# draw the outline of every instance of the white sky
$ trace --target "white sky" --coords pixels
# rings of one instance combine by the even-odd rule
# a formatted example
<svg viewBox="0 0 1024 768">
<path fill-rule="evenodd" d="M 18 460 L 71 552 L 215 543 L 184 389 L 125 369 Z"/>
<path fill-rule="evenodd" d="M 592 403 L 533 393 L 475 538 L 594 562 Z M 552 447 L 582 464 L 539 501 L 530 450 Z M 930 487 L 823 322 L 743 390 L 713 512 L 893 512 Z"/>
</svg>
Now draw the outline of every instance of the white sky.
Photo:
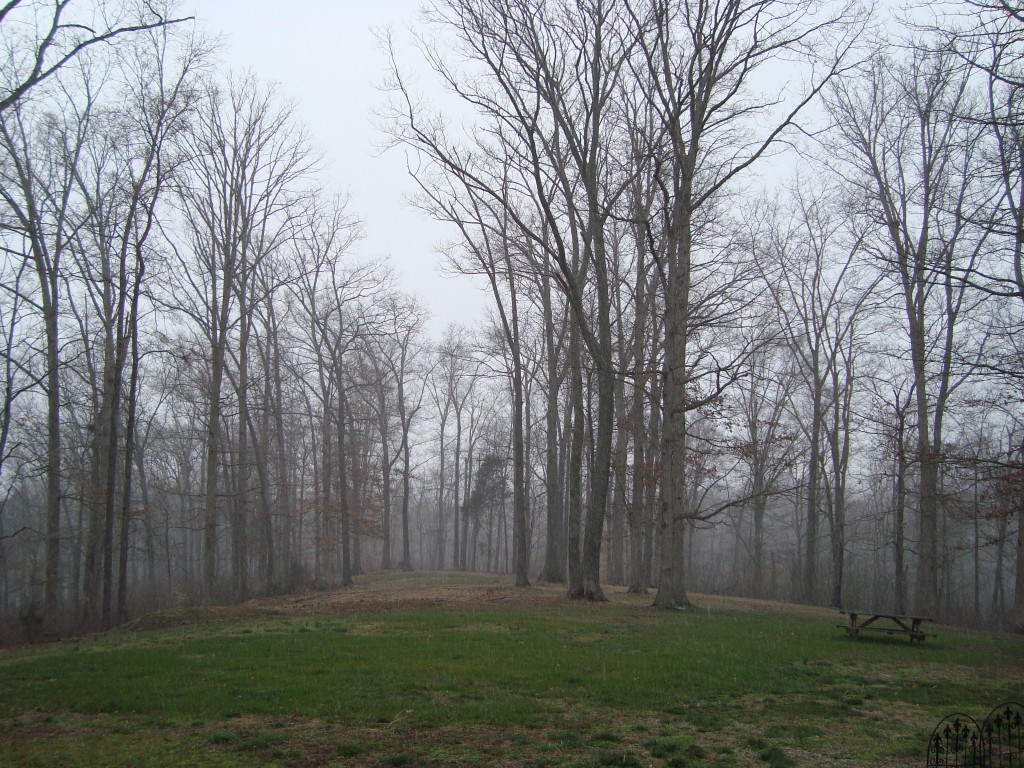
<svg viewBox="0 0 1024 768">
<path fill-rule="evenodd" d="M 297 101 L 297 119 L 307 128 L 313 141 L 324 149 L 328 166 L 326 181 L 331 187 L 351 194 L 350 212 L 364 220 L 365 240 L 358 246 L 360 255 L 368 257 L 390 256 L 404 291 L 417 294 L 433 315 L 427 329 L 435 338 L 450 321 L 472 324 L 480 317 L 487 298 L 468 278 L 440 275 L 435 245 L 454 233 L 409 206 L 403 198 L 415 188 L 407 174 L 402 150 L 390 150 L 382 156 L 376 147 L 381 137 L 374 127 L 373 111 L 385 98 L 374 86 L 380 81 L 385 63 L 372 30 L 390 25 L 398 34 L 415 21 L 419 0 L 184 0 L 182 10 L 195 15 L 208 35 L 223 34 L 225 47 L 220 56 L 232 69 L 251 70 L 264 79 L 279 83 L 281 96 Z"/>
</svg>

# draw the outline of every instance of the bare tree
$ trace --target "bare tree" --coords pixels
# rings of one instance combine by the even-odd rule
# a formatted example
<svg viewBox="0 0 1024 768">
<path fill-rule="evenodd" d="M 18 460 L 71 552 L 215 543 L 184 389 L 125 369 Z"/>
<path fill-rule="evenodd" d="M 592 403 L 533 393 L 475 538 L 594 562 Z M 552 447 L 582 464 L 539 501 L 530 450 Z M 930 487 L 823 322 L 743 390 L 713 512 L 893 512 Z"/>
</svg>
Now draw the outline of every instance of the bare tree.
<svg viewBox="0 0 1024 768">
<path fill-rule="evenodd" d="M 390 473 L 400 458 L 402 462 L 401 477 L 401 504 L 400 519 L 402 543 L 400 566 L 407 571 L 412 568 L 409 520 L 412 472 L 410 435 L 413 421 L 419 412 L 426 387 L 426 377 L 417 375 L 417 364 L 424 351 L 420 343 L 426 312 L 414 298 L 393 294 L 384 302 L 384 323 L 368 339 L 374 359 L 386 370 L 386 375 L 395 390 L 394 413 L 398 420 L 399 444 L 389 459 L 390 449 L 382 445 L 384 509 L 384 544 L 382 567 L 392 568 L 391 537 L 391 502 Z M 388 441 L 386 425 L 382 422 L 391 415 L 377 414 L 382 419 L 381 434 L 382 443 Z M 381 375 L 381 387 L 385 380 Z M 386 408 L 382 402 L 381 412 Z"/>
<path fill-rule="evenodd" d="M 691 357 L 694 261 L 701 244 L 709 239 L 702 229 L 711 220 L 710 207 L 733 181 L 773 147 L 827 84 L 842 71 L 858 35 L 861 18 L 852 5 L 821 7 L 763 0 L 736 0 L 724 3 L 653 0 L 631 11 L 637 49 L 641 54 L 636 64 L 637 78 L 658 118 L 652 144 L 662 194 L 656 228 L 664 239 L 660 269 L 666 285 L 665 311 L 664 424 L 662 447 L 662 514 L 660 522 L 662 557 L 656 606 L 679 609 L 688 603 L 685 587 L 685 533 L 693 512 L 687 508 L 687 413 L 716 397 L 740 368 L 725 366 L 696 394 Z M 756 74 L 773 61 L 792 57 L 808 62 L 810 75 L 803 91 L 787 102 L 782 95 L 758 95 L 753 91 Z M 764 128 L 754 132 L 750 120 L 755 114 Z"/>
<path fill-rule="evenodd" d="M 317 518 L 315 575 L 318 582 L 323 579 L 340 532 L 340 553 L 344 584 L 351 584 L 350 521 L 348 515 L 348 388 L 350 381 L 346 358 L 364 343 L 364 327 L 373 322 L 366 309 L 386 288 L 386 277 L 377 263 L 349 263 L 350 250 L 361 235 L 361 225 L 347 211 L 347 202 L 341 197 L 312 205 L 305 213 L 294 244 L 295 278 L 292 289 L 300 319 L 298 339 L 316 377 L 303 377 L 304 383 L 320 405 L 319 424 L 321 455 L 317 493 Z M 341 530 L 335 530 L 335 505 Z"/>
<path fill-rule="evenodd" d="M 9 594 L 10 576 L 8 569 L 7 542 L 29 532 L 24 524 L 10 534 L 5 528 L 4 515 L 12 489 L 20 473 L 17 467 L 12 470 L 12 464 L 16 464 L 21 442 L 19 435 L 11 442 L 11 428 L 16 417 L 15 407 L 18 400 L 39 386 L 38 377 L 32 373 L 31 350 L 37 340 L 38 326 L 31 321 L 33 312 L 28 288 L 32 273 L 31 264 L 27 259 L 4 248 L 5 257 L 0 268 L 0 282 L 3 286 L 3 293 L 0 297 L 0 334 L 3 338 L 0 354 L 3 373 L 0 388 L 0 477 L 4 477 L 3 497 L 0 501 L 0 571 L 3 581 L 3 589 L 0 595 L 0 615 L 6 615 L 9 608 Z"/>
<path fill-rule="evenodd" d="M 748 361 L 749 374 L 739 379 L 734 387 L 738 422 L 733 450 L 746 470 L 748 503 L 753 525 L 748 589 L 754 594 L 764 597 L 767 584 L 765 577 L 765 519 L 770 501 L 782 491 L 782 481 L 797 456 L 796 427 L 787 414 L 798 378 L 787 349 L 769 339 L 764 343 L 757 344 Z M 776 329 L 766 322 L 756 333 L 775 335 Z"/>
<path fill-rule="evenodd" d="M 0 69 L 0 113 L 4 112 L 32 89 L 50 78 L 88 49 L 100 43 L 108 43 L 137 32 L 150 31 L 189 20 L 193 17 L 173 18 L 173 4 L 148 2 L 126 7 L 103 1 L 57 0 L 48 3 L 41 0 L 6 0 L 0 7 L 0 30 L 3 34 L 5 63 Z"/>
<path fill-rule="evenodd" d="M 438 119 L 427 116 L 410 91 L 394 58 L 388 87 L 394 97 L 389 127 L 396 139 L 416 149 L 431 164 L 420 176 L 426 186 L 433 183 L 427 171 L 448 175 L 509 216 L 516 230 L 532 241 L 561 288 L 575 320 L 577 336 L 594 362 L 598 396 L 594 450 L 585 525 L 580 530 L 579 549 L 569 544 L 569 594 L 600 600 L 600 547 L 608 498 L 614 419 L 614 367 L 609 266 L 605 246 L 605 228 L 623 189 L 622 175 L 605 173 L 614 162 L 615 143 L 610 140 L 616 115 L 611 103 L 628 49 L 623 38 L 624 16 L 620 5 L 597 0 L 579 6 L 568 3 L 538 4 L 530 0 L 454 0 L 434 4 L 426 18 L 453 33 L 465 54 L 484 68 L 486 79 L 466 79 L 450 68 L 436 49 L 424 46 L 425 55 L 442 79 L 489 123 L 499 138 L 498 156 L 512 151 L 518 189 L 534 202 L 530 206 L 509 205 L 508 175 L 487 161 L 495 154 L 485 131 L 470 137 L 466 147 L 454 148 Z M 583 509 L 582 497 L 570 492 L 570 515 Z"/>
<path fill-rule="evenodd" d="M 414 298 L 396 292 L 388 295 L 380 302 L 382 309 L 382 324 L 364 338 L 361 352 L 370 378 L 367 402 L 374 418 L 379 452 L 382 551 L 381 555 L 381 568 L 388 570 L 394 567 L 393 525 L 395 472 L 403 451 L 403 443 L 407 442 L 409 425 L 405 415 L 405 387 L 410 375 L 409 361 L 405 357 L 411 353 L 410 345 L 421 330 L 421 311 Z"/>
<path fill-rule="evenodd" d="M 218 493 L 222 446 L 222 396 L 230 342 L 235 333 L 246 333 L 252 318 L 246 310 L 253 270 L 267 254 L 267 245 L 274 237 L 268 230 L 281 226 L 302 180 L 317 162 L 303 134 L 290 121 L 290 108 L 278 104 L 274 91 L 249 76 L 231 83 L 226 91 L 210 85 L 194 131 L 188 136 L 189 178 L 180 185 L 182 210 L 189 227 L 190 244 L 198 264 L 182 257 L 177 277 L 192 290 L 177 307 L 201 329 L 210 349 L 210 377 L 206 426 L 206 460 L 203 583 L 208 599 L 216 593 L 217 559 Z M 236 588 L 244 587 L 244 552 L 236 549 L 232 565 Z M 235 547 L 244 546 L 244 535 L 237 531 Z M 240 349 L 246 349 L 248 339 L 240 339 Z M 235 517 L 236 525 L 244 525 L 244 517 Z M 241 391 L 246 392 L 245 382 L 238 383 Z"/>
<path fill-rule="evenodd" d="M 159 26 L 125 41 L 122 71 L 128 84 L 118 96 L 119 103 L 106 107 L 97 122 L 82 169 L 76 176 L 78 191 L 91 214 L 85 226 L 76 233 L 74 255 L 78 272 L 84 280 L 92 309 L 99 321 L 99 411 L 94 415 L 95 431 L 93 494 L 95 498 L 86 555 L 87 612 L 107 628 L 113 623 L 114 541 L 118 541 L 117 615 L 122 621 L 126 614 L 128 549 L 139 369 L 139 317 L 151 237 L 157 230 L 158 208 L 180 161 L 171 143 L 181 134 L 191 114 L 196 73 L 201 67 L 209 49 L 181 28 Z M 115 537 L 115 515 L 119 512 L 119 535 Z M 127 398 L 127 408 L 122 407 L 123 392 Z M 119 510 L 117 496 L 120 481 L 121 491 Z"/>
<path fill-rule="evenodd" d="M 8 231 L 16 231 L 24 241 L 23 257 L 33 266 L 38 294 L 32 299 L 43 320 L 45 339 L 45 373 L 40 377 L 47 397 L 47 445 L 44 462 L 47 483 L 45 525 L 46 553 L 44 606 L 46 615 L 55 621 L 58 617 L 62 477 L 61 413 L 62 409 L 60 316 L 66 295 L 64 273 L 74 234 L 89 216 L 76 195 L 76 178 L 91 128 L 91 121 L 97 102 L 96 92 L 89 87 L 78 89 L 73 81 L 59 85 L 44 111 L 32 111 L 18 101 L 0 115 L 0 134 L 5 160 L 1 167 L 4 177 L 0 192 L 10 216 Z"/>
<path fill-rule="evenodd" d="M 871 300 L 879 279 L 864 269 L 863 227 L 858 228 L 824 192 L 808 190 L 808 184 L 802 183 L 793 193 L 792 211 L 770 225 L 772 231 L 764 237 L 759 265 L 779 319 L 781 336 L 798 365 L 806 407 L 796 413 L 807 438 L 806 505 L 807 522 L 802 589 L 804 601 L 812 602 L 817 598 L 819 520 L 822 510 L 829 510 L 832 570 L 831 605 L 841 608 L 845 520 L 846 479 L 849 465 L 855 357 L 864 344 L 857 330 L 866 303 Z"/>
<path fill-rule="evenodd" d="M 509 167 L 505 166 L 494 173 L 504 178 L 505 191 L 500 199 L 480 194 L 473 184 L 464 184 L 460 190 L 435 184 L 431 186 L 423 185 L 422 205 L 438 219 L 454 224 L 459 230 L 461 240 L 448 249 L 448 262 L 451 267 L 461 273 L 482 275 L 486 278 L 496 310 L 505 349 L 509 352 L 509 375 L 512 397 L 513 499 L 515 570 L 517 586 L 528 586 L 529 544 L 527 533 L 527 443 L 525 419 L 526 395 L 526 376 L 522 337 L 523 332 L 521 314 L 522 274 L 528 270 L 529 255 L 522 252 L 523 247 L 529 248 L 529 236 L 520 236 L 508 211 L 515 204 L 510 186 Z M 456 494 L 455 515 L 459 514 Z"/>
<path fill-rule="evenodd" d="M 903 317 L 912 366 L 915 403 L 916 461 L 920 469 L 919 506 L 919 562 L 915 609 L 929 614 L 938 612 L 939 522 L 942 512 L 939 478 L 943 449 L 943 427 L 949 401 L 977 360 L 977 350 L 963 348 L 967 324 L 976 304 L 963 277 L 973 272 L 985 245 L 985 234 L 970 227 L 987 200 L 973 172 L 979 153 L 979 127 L 961 119 L 970 98 L 969 79 L 952 54 L 916 48 L 902 59 L 880 54 L 871 59 L 859 84 L 840 82 L 829 94 L 828 107 L 835 121 L 838 141 L 829 147 L 854 170 L 845 175 L 876 234 L 864 242 L 895 286 Z"/>
<path fill-rule="evenodd" d="M 962 115 L 964 119 L 984 125 L 989 146 L 984 165 L 1000 192 L 986 217 L 976 223 L 987 228 L 1002 246 L 990 249 L 998 256 L 980 265 L 967 279 L 976 288 L 995 298 L 1006 302 L 990 332 L 997 340 L 980 365 L 986 376 L 1009 384 L 1019 392 L 1023 387 L 1024 356 L 1018 340 L 1024 325 L 1024 134 L 1024 8 L 1010 0 L 970 0 L 962 5 L 940 6 L 938 24 L 928 31 L 938 35 L 943 47 L 954 52 L 979 79 L 986 97 L 974 112 Z M 1016 627 L 1024 626 L 1024 525 L 1018 524 L 1016 589 L 1014 606 Z M 1011 477 L 1018 472 L 1024 453 L 1022 444 L 1016 460 L 1007 457 L 1010 466 L 1004 467 Z"/>
</svg>

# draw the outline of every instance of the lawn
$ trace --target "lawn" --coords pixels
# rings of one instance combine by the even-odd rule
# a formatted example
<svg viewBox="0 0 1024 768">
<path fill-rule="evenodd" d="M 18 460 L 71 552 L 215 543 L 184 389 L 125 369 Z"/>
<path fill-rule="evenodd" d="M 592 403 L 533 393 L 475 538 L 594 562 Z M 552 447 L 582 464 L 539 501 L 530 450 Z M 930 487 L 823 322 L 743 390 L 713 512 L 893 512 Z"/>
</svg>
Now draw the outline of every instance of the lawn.
<svg viewBox="0 0 1024 768">
<path fill-rule="evenodd" d="M 693 610 L 669 614 L 649 608 L 650 600 L 610 589 L 610 602 L 595 605 L 562 601 L 557 587 L 511 588 L 507 580 L 462 574 L 405 574 L 364 578 L 352 591 L 256 603 L 237 609 L 165 612 L 105 635 L 0 654 L 0 766 L 352 766 L 449 765 L 558 766 L 921 766 L 930 730 L 943 715 L 960 710 L 980 719 L 999 702 L 1024 699 L 1024 638 L 937 627 L 923 645 L 883 636 L 852 640 L 835 626 L 842 617 L 830 611 L 700 596 Z"/>
</svg>

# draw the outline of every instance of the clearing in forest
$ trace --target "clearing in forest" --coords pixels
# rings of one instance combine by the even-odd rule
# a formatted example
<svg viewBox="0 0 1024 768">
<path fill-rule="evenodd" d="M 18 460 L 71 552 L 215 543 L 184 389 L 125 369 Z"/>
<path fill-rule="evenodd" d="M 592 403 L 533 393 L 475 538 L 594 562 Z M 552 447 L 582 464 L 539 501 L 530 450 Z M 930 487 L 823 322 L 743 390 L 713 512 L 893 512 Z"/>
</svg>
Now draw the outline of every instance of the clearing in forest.
<svg viewBox="0 0 1024 768">
<path fill-rule="evenodd" d="M 515 589 L 510 578 L 456 573 L 363 576 L 354 588 L 254 600 L 238 606 L 161 611 L 101 636 L 45 646 L 11 649 L 0 655 L 0 766 L 400 766 L 739 766 L 920 766 L 931 727 L 944 715 L 957 710 L 982 715 L 1002 700 L 1024 698 L 1024 637 L 939 628 L 923 645 L 882 637 L 852 641 L 836 626 L 837 614 L 829 610 L 699 595 L 692 610 L 669 613 L 650 608 L 650 599 L 610 587 L 606 604 L 568 602 L 557 584 Z"/>
</svg>

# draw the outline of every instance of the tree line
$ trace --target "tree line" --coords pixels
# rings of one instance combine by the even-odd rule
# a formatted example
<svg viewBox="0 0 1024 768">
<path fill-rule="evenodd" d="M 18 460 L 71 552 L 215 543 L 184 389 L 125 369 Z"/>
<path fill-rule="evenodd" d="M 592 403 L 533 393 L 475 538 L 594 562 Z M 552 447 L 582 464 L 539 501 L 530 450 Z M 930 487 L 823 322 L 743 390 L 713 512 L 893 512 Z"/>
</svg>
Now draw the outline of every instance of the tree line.
<svg viewBox="0 0 1024 768">
<path fill-rule="evenodd" d="M 411 156 L 417 207 L 450 226 L 451 240 L 439 245 L 446 268 L 473 276 L 493 298 L 486 318 L 427 337 L 428 308 L 401 289 L 390 263 L 359 256 L 361 222 L 344 195 L 318 182 L 322 159 L 278 90 L 249 74 L 218 72 L 218 49 L 174 3 L 22 2 L 0 9 L 6 63 L 0 71 L 0 166 L 4 396 L 0 427 L 0 625 L 9 639 L 108 627 L 146 609 L 353 583 L 366 570 L 449 568 L 510 572 L 523 588 L 534 578 L 565 584 L 569 598 L 603 600 L 602 584 L 623 584 L 668 609 L 685 607 L 694 588 L 839 606 L 860 603 L 984 625 L 1024 627 L 1022 264 L 1020 64 L 1024 14 L 1004 0 L 951 3 L 882 17 L 850 2 L 810 5 L 779 0 L 434 0 L 409 41 L 383 33 L 382 135 Z"/>
</svg>

